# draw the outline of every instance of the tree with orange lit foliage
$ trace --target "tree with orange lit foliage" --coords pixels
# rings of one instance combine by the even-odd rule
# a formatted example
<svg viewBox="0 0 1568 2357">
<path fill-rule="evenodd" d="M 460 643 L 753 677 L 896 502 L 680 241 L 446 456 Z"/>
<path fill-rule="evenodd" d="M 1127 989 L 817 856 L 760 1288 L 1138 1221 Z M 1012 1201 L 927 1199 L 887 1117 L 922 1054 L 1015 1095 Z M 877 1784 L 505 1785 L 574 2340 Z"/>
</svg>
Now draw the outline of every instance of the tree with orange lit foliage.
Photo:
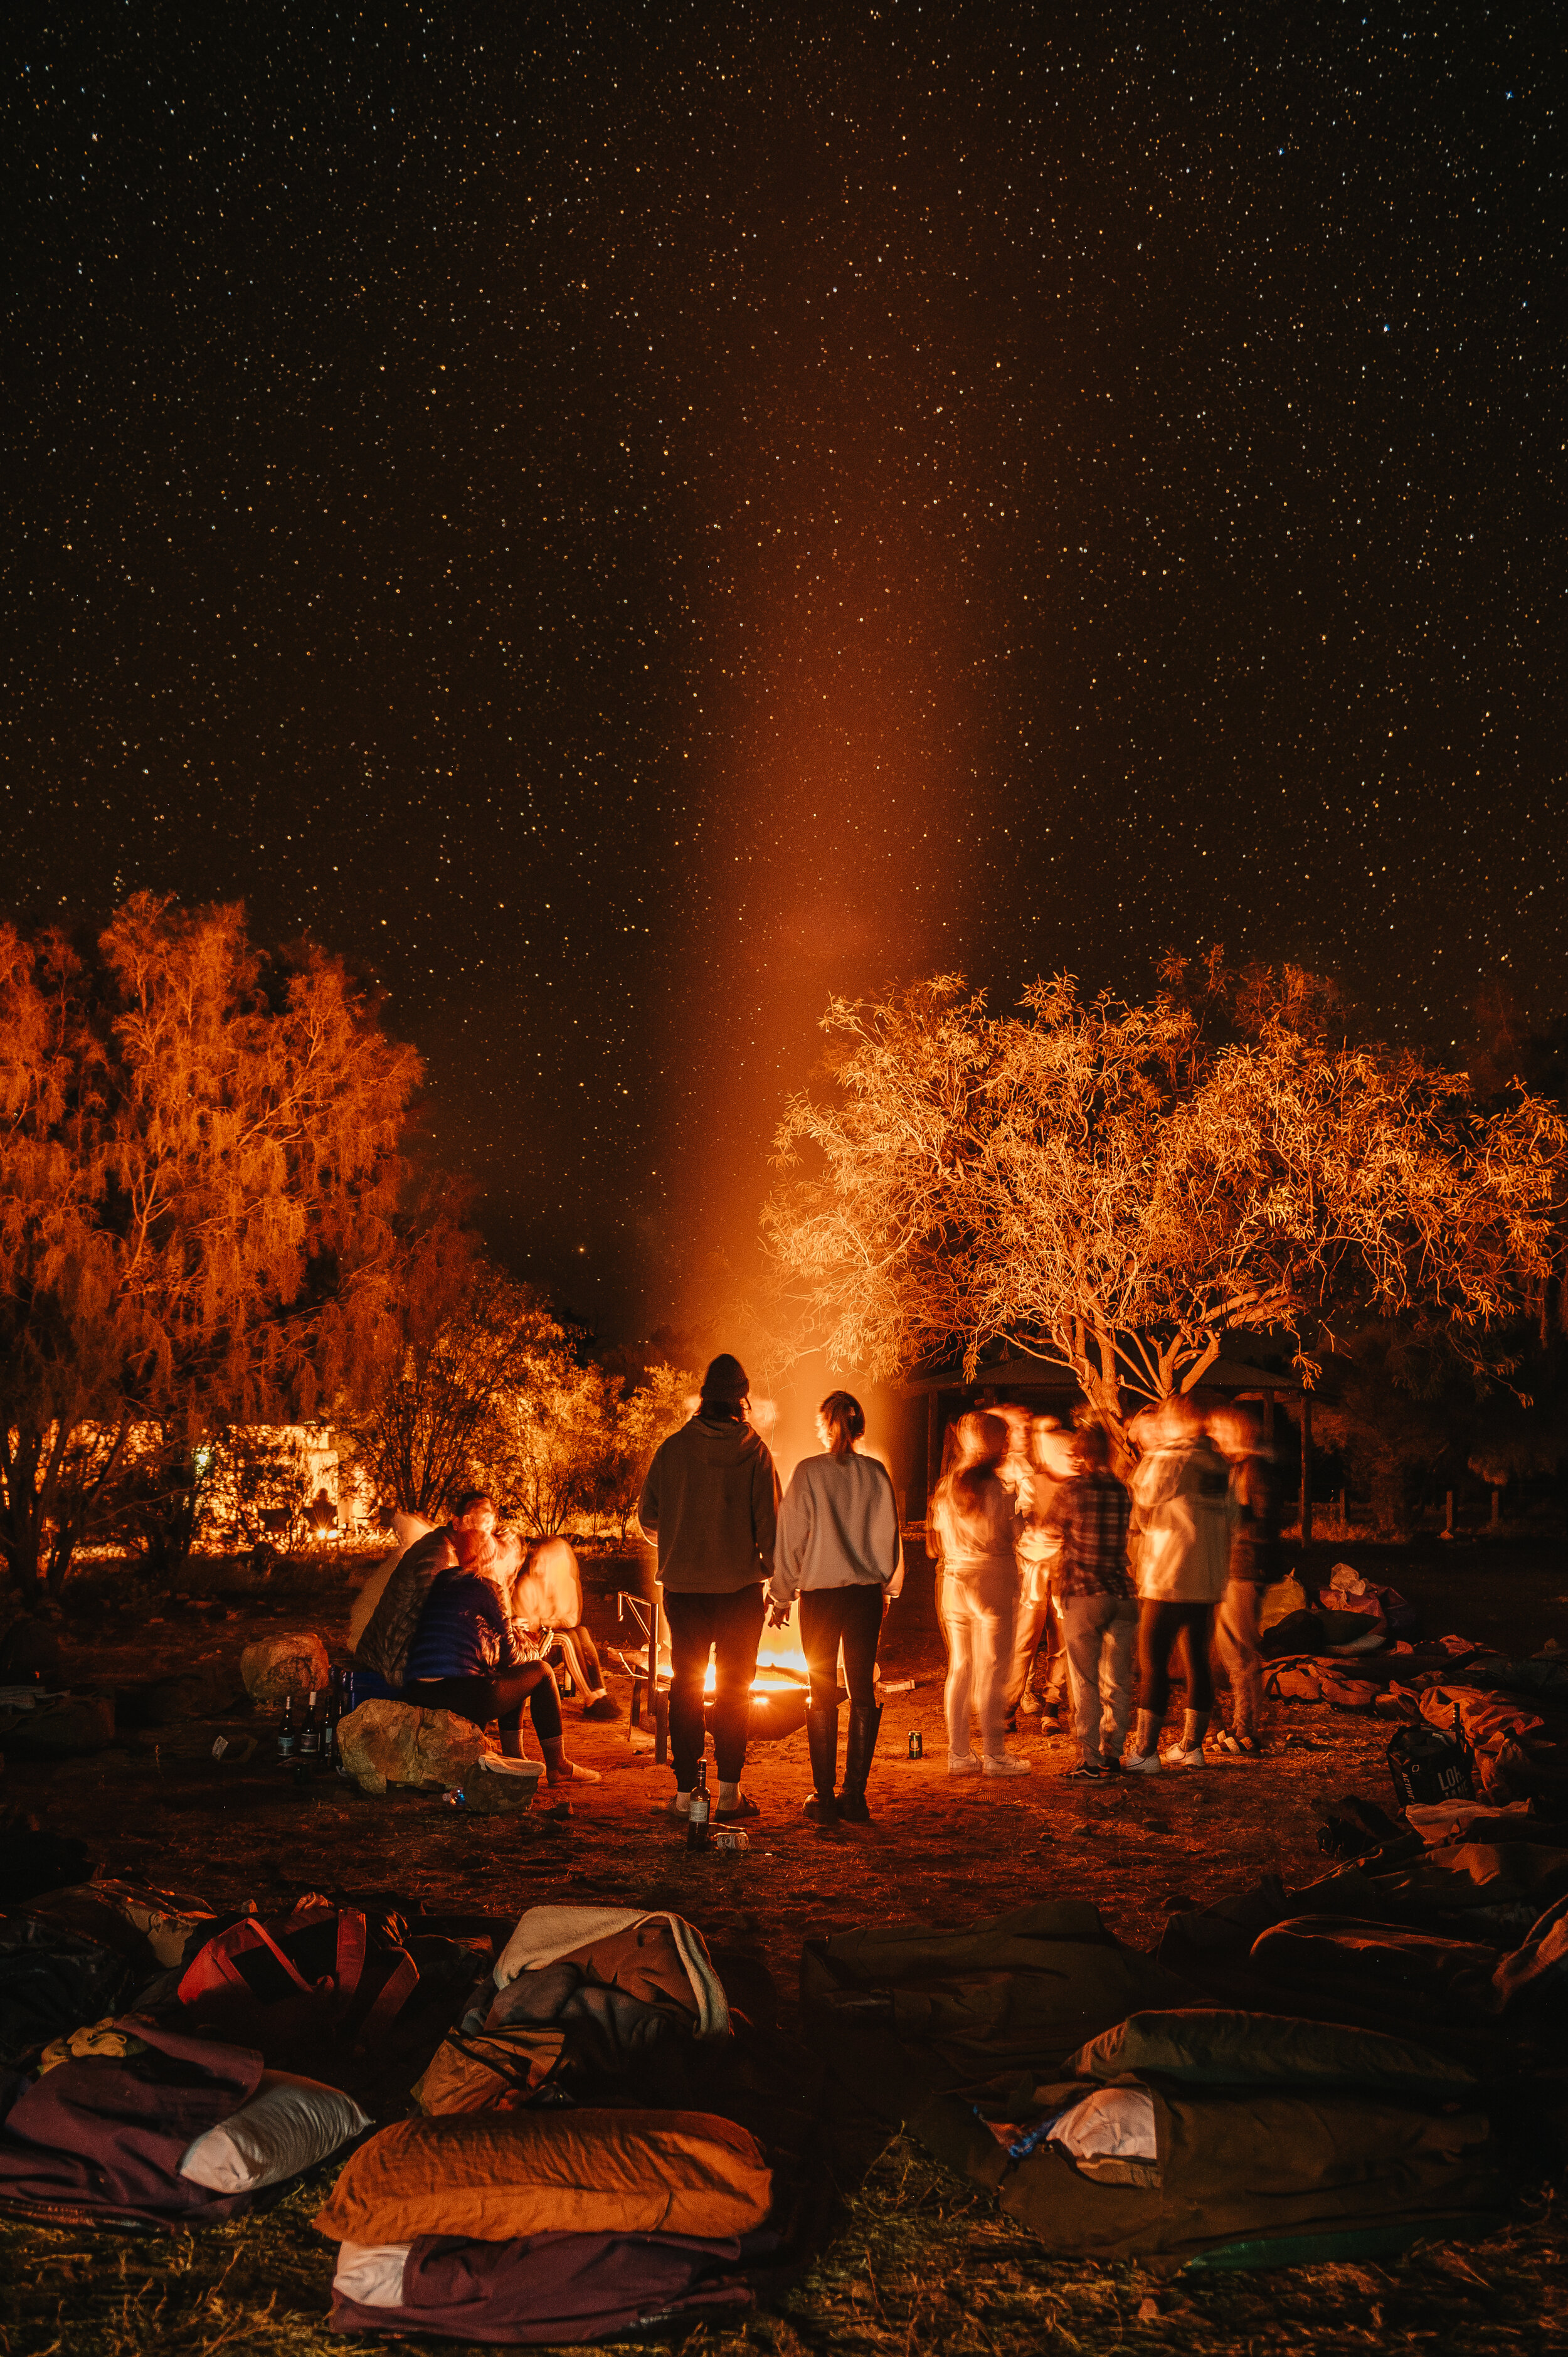
<svg viewBox="0 0 1568 2357">
<path fill-rule="evenodd" d="M 1465 1075 L 1438 1070 L 1414 1054 L 1352 1044 L 1332 987 L 1292 967 L 1229 973 L 1219 951 L 1199 967 L 1168 960 L 1151 1004 L 1081 999 L 1070 976 L 1036 983 L 1013 1017 L 994 1018 L 958 977 L 940 977 L 879 1003 L 832 1002 L 822 1026 L 832 1041 L 833 1100 L 792 1100 L 776 1138 L 783 1179 L 763 1215 L 771 1252 L 802 1313 L 802 1343 L 882 1377 L 961 1351 L 969 1377 L 997 1345 L 1068 1368 L 1113 1430 L 1121 1431 L 1123 1390 L 1153 1398 L 1198 1383 L 1228 1329 L 1286 1330 L 1308 1382 L 1337 1319 L 1419 1308 L 1441 1317 L 1464 1350 L 1518 1312 L 1547 1280 L 1560 1254 L 1568 1130 L 1558 1109 L 1516 1087 L 1502 1105 L 1480 1112 Z"/>
<path fill-rule="evenodd" d="M 365 1383 L 384 1358 L 397 1258 L 392 1219 L 403 1168 L 399 1140 L 419 1064 L 412 1050 L 388 1040 L 342 965 L 308 943 L 285 956 L 266 957 L 250 942 L 239 907 L 185 911 L 166 899 L 136 895 L 87 953 L 53 931 L 31 941 L 0 929 L 0 1105 L 7 1146 L 0 1171 L 0 1550 L 15 1577 L 62 1585 L 77 1541 L 112 1495 L 133 1428 L 154 1423 L 188 1441 L 221 1423 L 291 1421 Z"/>
</svg>

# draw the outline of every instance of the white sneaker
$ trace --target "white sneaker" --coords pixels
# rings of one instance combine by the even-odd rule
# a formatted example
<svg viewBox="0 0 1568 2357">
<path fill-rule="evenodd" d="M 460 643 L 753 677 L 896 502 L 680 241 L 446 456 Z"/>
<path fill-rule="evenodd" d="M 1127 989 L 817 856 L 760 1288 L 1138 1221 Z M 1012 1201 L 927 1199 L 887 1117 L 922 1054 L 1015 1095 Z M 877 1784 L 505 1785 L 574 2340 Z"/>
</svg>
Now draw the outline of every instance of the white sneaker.
<svg viewBox="0 0 1568 2357">
<path fill-rule="evenodd" d="M 1156 1749 L 1144 1755 L 1131 1751 L 1123 1756 L 1121 1765 L 1125 1771 L 1145 1774 L 1161 1772 L 1163 1762 Z"/>
<path fill-rule="evenodd" d="M 1014 1777 L 1030 1773 L 1031 1761 L 1015 1755 L 1004 1754 L 996 1757 L 986 1756 L 983 1763 L 983 1773 L 988 1776 L 1000 1777 Z"/>
<path fill-rule="evenodd" d="M 691 1791 L 678 1791 L 671 1798 L 666 1805 L 666 1813 L 673 1817 L 689 1818 L 691 1807 Z"/>
<path fill-rule="evenodd" d="M 949 1775 L 964 1776 L 981 1773 L 982 1761 L 972 1750 L 963 1754 L 959 1754 L 950 1751 L 948 1761 L 948 1771 Z"/>
<path fill-rule="evenodd" d="M 1200 1746 L 1191 1749 L 1184 1749 L 1178 1747 L 1172 1749 L 1165 1754 L 1165 1765 L 1172 1768 L 1193 1769 L 1203 1769 L 1210 1765 Z"/>
</svg>

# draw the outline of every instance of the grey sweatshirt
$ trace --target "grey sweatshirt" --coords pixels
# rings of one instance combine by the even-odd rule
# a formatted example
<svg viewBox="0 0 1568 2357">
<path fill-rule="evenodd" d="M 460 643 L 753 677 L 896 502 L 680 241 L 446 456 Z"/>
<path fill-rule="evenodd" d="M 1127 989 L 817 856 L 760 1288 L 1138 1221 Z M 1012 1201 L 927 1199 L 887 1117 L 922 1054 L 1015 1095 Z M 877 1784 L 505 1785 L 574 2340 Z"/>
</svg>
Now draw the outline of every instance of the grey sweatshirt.
<svg viewBox="0 0 1568 2357">
<path fill-rule="evenodd" d="M 902 1566 L 897 1501 L 890 1477 L 876 1459 L 852 1452 L 843 1455 L 822 1454 L 802 1459 L 796 1467 L 779 1514 L 769 1598 L 783 1607 L 801 1592 L 867 1583 L 895 1589 Z"/>
<path fill-rule="evenodd" d="M 657 1537 L 660 1582 L 671 1592 L 725 1593 L 767 1577 L 772 1566 L 780 1491 L 771 1453 L 748 1424 L 700 1415 L 665 1440 L 655 1454 L 639 1499 L 639 1518 L 645 1534 Z"/>
</svg>

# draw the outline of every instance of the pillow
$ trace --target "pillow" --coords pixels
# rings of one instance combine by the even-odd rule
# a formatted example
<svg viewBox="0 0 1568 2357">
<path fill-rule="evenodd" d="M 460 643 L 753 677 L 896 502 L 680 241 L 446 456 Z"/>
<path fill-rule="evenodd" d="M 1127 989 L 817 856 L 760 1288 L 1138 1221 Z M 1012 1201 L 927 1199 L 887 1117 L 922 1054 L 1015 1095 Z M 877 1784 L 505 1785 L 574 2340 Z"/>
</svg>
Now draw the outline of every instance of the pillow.
<svg viewBox="0 0 1568 2357">
<path fill-rule="evenodd" d="M 306 2079 L 271 2071 L 263 2072 L 256 2093 L 243 2107 L 195 2140 L 180 2162 L 179 2175 L 217 2193 L 228 2195 L 255 2190 L 293 2178 L 326 2158 L 372 2125 L 356 2103 L 343 2091 Z"/>
<path fill-rule="evenodd" d="M 328 2239 L 372 2246 L 435 2234 L 489 2242 L 549 2233 L 669 2233 L 713 2238 L 739 2235 L 761 2224 L 771 2201 L 771 2178 L 760 2148 L 747 2132 L 719 2117 L 694 2113 L 550 2109 L 421 2116 L 398 2123 L 373 2136 L 351 2157 L 315 2225 Z"/>
<path fill-rule="evenodd" d="M 1108 2157 L 1152 2161 L 1158 2158 L 1154 2097 L 1142 2088 L 1106 2087 L 1096 2091 L 1070 2108 L 1054 2125 L 1047 2138 L 1080 2160 Z"/>
<path fill-rule="evenodd" d="M 1474 2075 L 1463 2066 L 1396 2037 L 1338 2024 L 1234 2011 L 1178 2010 L 1137 2013 L 1083 2046 L 1064 2067 L 1072 2076 L 1111 2081 L 1128 2073 L 1158 2073 L 1192 2084 L 1286 2084 L 1433 2091 L 1456 2096 L 1474 2089 Z"/>
<path fill-rule="evenodd" d="M 403 2302 L 404 2266 L 413 2244 L 401 2243 L 368 2247 L 347 2242 L 340 2246 L 332 2290 L 342 2298 L 360 2307 L 399 2308 Z"/>
</svg>

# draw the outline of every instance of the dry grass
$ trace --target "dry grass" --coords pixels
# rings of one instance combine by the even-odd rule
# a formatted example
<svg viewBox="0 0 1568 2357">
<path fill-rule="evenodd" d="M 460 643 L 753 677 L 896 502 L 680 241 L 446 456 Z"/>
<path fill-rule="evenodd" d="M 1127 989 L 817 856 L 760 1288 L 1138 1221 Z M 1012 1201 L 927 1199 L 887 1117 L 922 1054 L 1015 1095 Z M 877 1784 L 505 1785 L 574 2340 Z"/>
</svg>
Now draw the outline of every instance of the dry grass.
<svg viewBox="0 0 1568 2357">
<path fill-rule="evenodd" d="M 801 2277 L 729 2330 L 710 2321 L 620 2344 L 646 2350 L 679 2346 L 694 2357 L 787 2357 L 828 2351 L 843 2357 L 990 2357 L 1036 2348 L 1103 2357 L 1115 2351 L 1201 2351 L 1205 2357 L 1259 2357 L 1273 2350 L 1519 2352 L 1568 2349 L 1568 2238 L 1552 2210 L 1480 2245 L 1422 2245 L 1400 2260 L 1170 2278 L 1136 2266 L 1053 2261 L 980 2190 L 951 2174 L 898 2135 L 863 2162 L 843 2147 L 837 2232 Z M 191 2235 L 124 2237 L 0 2224 L 0 2278 L 7 2286 L 0 2348 L 10 2357 L 322 2357 L 347 2345 L 325 2329 L 333 2253 L 308 2226 L 331 2175 L 322 2170 L 264 2216 Z M 454 2352 L 456 2343 L 409 2339 L 403 2348 Z"/>
</svg>

